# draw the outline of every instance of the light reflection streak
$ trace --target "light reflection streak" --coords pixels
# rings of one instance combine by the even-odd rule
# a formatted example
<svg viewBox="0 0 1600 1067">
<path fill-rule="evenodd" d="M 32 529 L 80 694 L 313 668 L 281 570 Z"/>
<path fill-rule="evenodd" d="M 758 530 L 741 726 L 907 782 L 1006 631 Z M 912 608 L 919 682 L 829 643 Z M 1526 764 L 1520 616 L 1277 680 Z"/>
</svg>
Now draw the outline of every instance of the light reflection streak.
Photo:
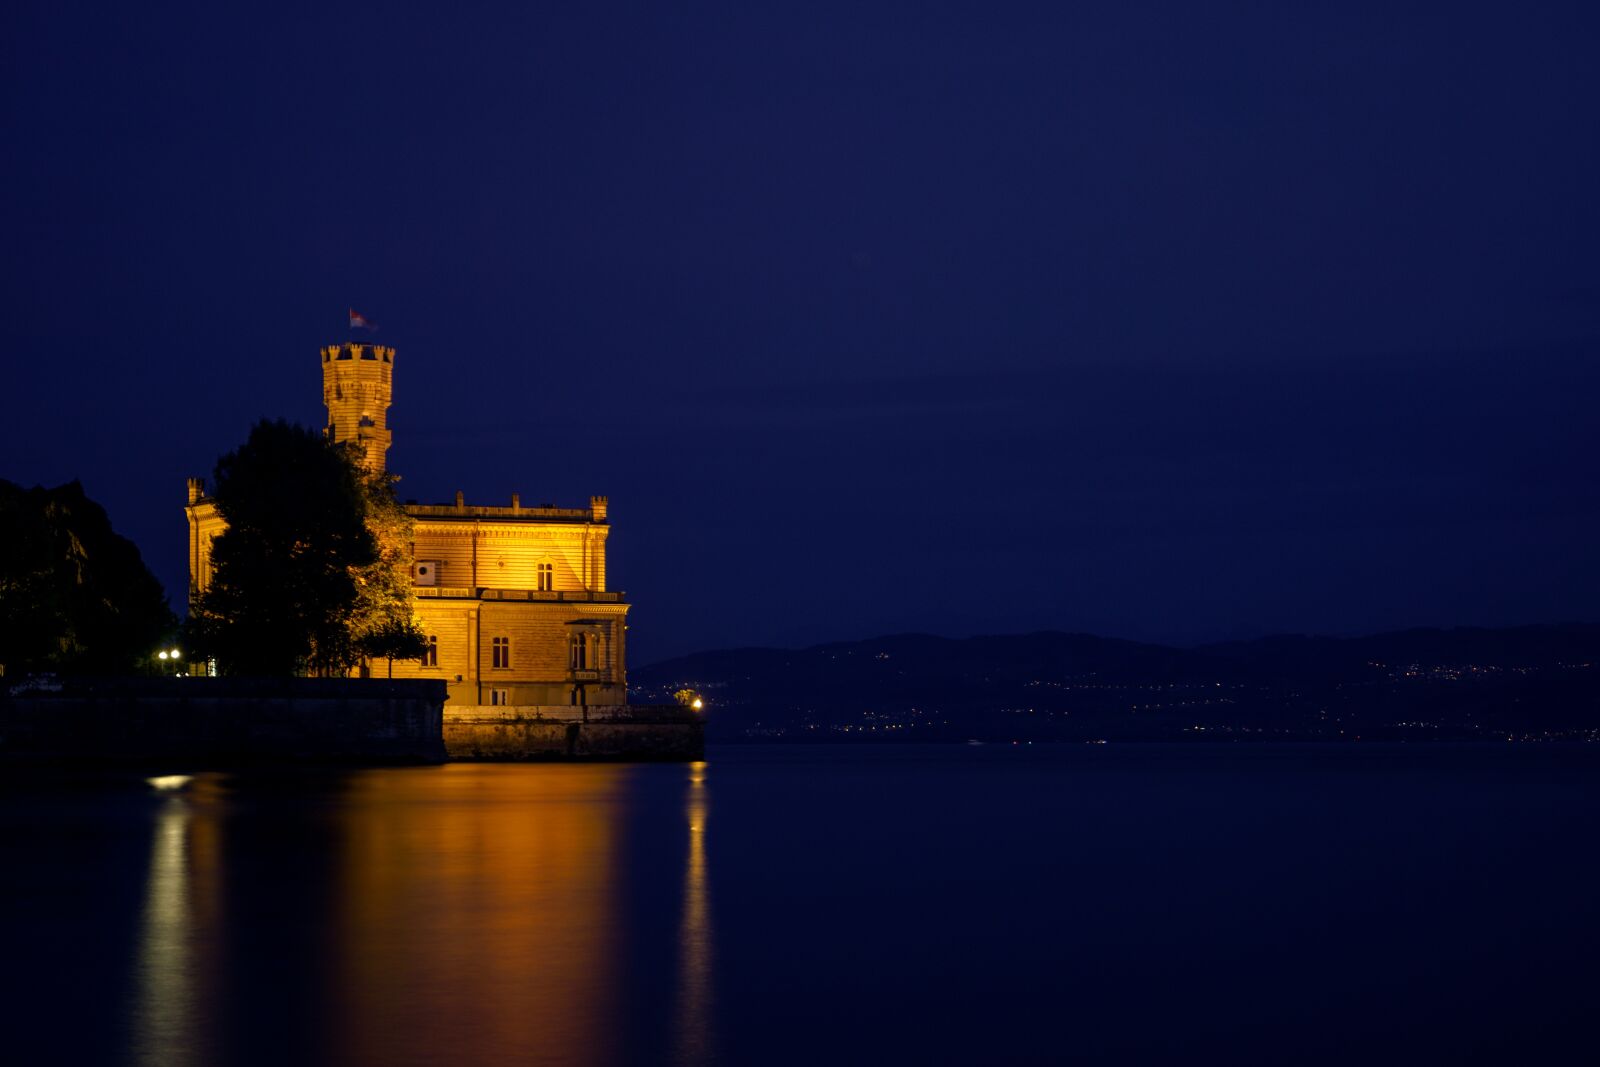
<svg viewBox="0 0 1600 1067">
<path fill-rule="evenodd" d="M 208 807 L 198 811 L 194 799 L 171 792 L 155 816 L 138 941 L 132 1039 L 133 1062 L 165 1066 L 201 1063 L 208 1014 L 204 1000 L 210 993 L 206 976 L 215 970 L 216 961 L 196 933 L 214 918 L 218 873 L 216 821 Z M 171 786 L 155 786 L 170 793 Z"/>
<path fill-rule="evenodd" d="M 337 792 L 256 795 L 249 820 L 239 821 L 239 790 L 205 774 L 155 800 L 128 1034 L 129 1062 L 184 1067 L 246 1059 L 400 1064 L 446 1058 L 461 1063 L 538 1062 L 599 1065 L 622 1062 L 629 1029 L 623 966 L 630 956 L 620 888 L 625 869 L 619 852 L 634 770 L 620 766 L 449 766 L 359 773 L 341 778 Z M 655 995 L 680 1008 L 670 1030 L 657 1031 L 655 1057 L 709 1060 L 711 943 L 704 832 L 707 812 L 703 764 L 696 764 L 685 809 L 689 830 L 676 997 L 662 974 Z M 268 1003 L 257 995 L 262 974 L 294 973 L 303 984 Z M 231 858 L 245 857 L 257 878 L 224 880 L 224 830 Z"/>
<path fill-rule="evenodd" d="M 714 943 L 710 909 L 710 894 L 706 865 L 706 834 L 709 805 L 706 790 L 706 762 L 698 761 L 690 765 L 686 809 L 689 839 L 684 883 L 683 908 L 679 932 L 679 968 L 677 1005 L 674 1016 L 677 1033 L 676 1062 L 698 1064 L 712 1062 L 715 1057 L 712 1026 Z"/>
</svg>

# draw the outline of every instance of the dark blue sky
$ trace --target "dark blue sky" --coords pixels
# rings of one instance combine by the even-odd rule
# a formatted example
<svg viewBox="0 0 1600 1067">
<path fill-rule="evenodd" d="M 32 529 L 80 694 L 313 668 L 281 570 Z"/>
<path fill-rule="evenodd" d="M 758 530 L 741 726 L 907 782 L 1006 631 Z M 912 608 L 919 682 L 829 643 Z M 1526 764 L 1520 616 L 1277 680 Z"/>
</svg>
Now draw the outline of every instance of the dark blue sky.
<svg viewBox="0 0 1600 1067">
<path fill-rule="evenodd" d="M 208 469 L 262 415 L 322 424 L 317 346 L 344 339 L 347 304 L 371 316 L 398 351 L 392 461 L 406 498 L 575 503 L 612 496 L 614 581 L 634 598 L 634 661 L 724 644 L 807 642 L 913 629 L 958 634 L 1053 627 L 1165 640 L 1600 617 L 1600 427 L 1600 17 L 1594 4 L 1208 4 L 1121 1 L 1099 4 L 524 5 L 8 5 L 1 16 L 4 420 L 0 422 L 0 478 L 51 484 L 78 476 L 181 601 L 184 577 L 183 477 Z"/>
</svg>

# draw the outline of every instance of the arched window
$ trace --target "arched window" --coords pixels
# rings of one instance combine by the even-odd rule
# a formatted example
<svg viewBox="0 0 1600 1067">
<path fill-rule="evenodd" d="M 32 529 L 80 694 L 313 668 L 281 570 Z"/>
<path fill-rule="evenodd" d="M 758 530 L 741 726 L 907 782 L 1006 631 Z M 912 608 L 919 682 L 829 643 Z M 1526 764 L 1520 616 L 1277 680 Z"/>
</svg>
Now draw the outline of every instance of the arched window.
<svg viewBox="0 0 1600 1067">
<path fill-rule="evenodd" d="M 585 633 L 573 633 L 569 641 L 569 665 L 572 670 L 583 670 L 588 668 L 588 643 Z"/>
<path fill-rule="evenodd" d="M 536 587 L 538 591 L 553 591 L 553 564 L 546 562 L 541 562 L 536 565 Z"/>
</svg>

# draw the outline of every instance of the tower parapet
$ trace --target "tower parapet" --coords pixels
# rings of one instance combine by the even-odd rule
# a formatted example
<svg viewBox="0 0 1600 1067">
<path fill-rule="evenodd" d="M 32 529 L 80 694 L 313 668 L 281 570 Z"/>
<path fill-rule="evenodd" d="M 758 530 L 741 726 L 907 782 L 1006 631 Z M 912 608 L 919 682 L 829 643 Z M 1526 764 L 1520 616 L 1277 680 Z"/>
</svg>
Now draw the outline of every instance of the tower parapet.
<svg viewBox="0 0 1600 1067">
<path fill-rule="evenodd" d="M 354 442 L 361 449 L 364 466 L 375 471 L 384 469 L 386 452 L 391 442 L 391 434 L 386 425 L 386 413 L 391 401 L 394 349 L 386 346 L 347 343 L 322 347 L 322 361 L 324 401 L 328 411 L 328 436 L 336 442 Z"/>
</svg>

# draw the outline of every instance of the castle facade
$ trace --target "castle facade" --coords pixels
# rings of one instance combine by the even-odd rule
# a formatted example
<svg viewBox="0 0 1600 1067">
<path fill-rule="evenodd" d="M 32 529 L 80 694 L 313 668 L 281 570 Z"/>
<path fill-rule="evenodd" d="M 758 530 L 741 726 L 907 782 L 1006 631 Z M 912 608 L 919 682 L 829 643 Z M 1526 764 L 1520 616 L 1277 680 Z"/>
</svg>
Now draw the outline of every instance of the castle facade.
<svg viewBox="0 0 1600 1067">
<path fill-rule="evenodd" d="M 458 491 L 453 503 L 403 505 L 414 524 L 412 567 L 414 612 L 429 644 L 422 661 L 395 661 L 395 678 L 432 678 L 447 681 L 450 705 L 561 706 L 626 705 L 625 651 L 627 603 L 622 593 L 607 589 L 606 545 L 610 530 L 607 497 L 592 496 L 586 508 L 524 507 L 515 493 L 507 506 L 468 506 Z M 383 470 L 391 438 L 385 419 L 392 397 L 394 348 L 348 342 L 321 349 L 323 390 L 331 439 L 356 443 L 369 469 Z M 200 479 L 190 478 L 187 507 L 191 598 L 206 589 L 210 581 L 210 545 L 226 526 Z"/>
</svg>

